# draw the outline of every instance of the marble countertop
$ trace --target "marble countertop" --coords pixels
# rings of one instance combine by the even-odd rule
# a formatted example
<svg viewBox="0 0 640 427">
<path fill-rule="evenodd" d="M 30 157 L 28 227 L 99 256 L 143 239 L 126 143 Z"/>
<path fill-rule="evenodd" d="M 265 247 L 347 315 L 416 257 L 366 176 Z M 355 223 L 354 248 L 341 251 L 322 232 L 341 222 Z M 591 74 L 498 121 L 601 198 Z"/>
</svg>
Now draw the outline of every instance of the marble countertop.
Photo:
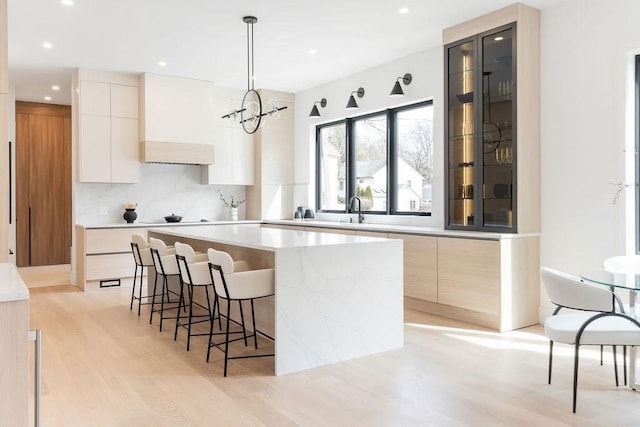
<svg viewBox="0 0 640 427">
<path fill-rule="evenodd" d="M 18 273 L 16 267 L 10 263 L 0 263 L 0 302 L 5 302 L 21 300 L 27 300 L 29 297 L 29 292 L 22 279 Z"/>
<path fill-rule="evenodd" d="M 176 237 L 189 238 L 269 251 L 274 251 L 283 248 L 355 244 L 388 240 L 374 237 L 347 235 L 305 231 L 287 230 L 257 227 L 246 224 L 239 224 L 235 223 L 231 225 L 206 227 L 199 226 L 189 227 L 178 227 L 150 229 L 149 232 L 166 233 Z"/>
<path fill-rule="evenodd" d="M 419 226 L 397 225 L 388 224 L 354 223 L 314 220 L 263 220 L 261 223 L 279 225 L 290 225 L 305 227 L 332 228 L 337 229 L 354 230 L 407 234 L 434 236 L 467 238 L 491 240 L 511 239 L 540 236 L 540 233 L 524 233 L 520 234 L 512 233 L 497 233 L 470 231 L 447 230 L 440 228 Z"/>
</svg>

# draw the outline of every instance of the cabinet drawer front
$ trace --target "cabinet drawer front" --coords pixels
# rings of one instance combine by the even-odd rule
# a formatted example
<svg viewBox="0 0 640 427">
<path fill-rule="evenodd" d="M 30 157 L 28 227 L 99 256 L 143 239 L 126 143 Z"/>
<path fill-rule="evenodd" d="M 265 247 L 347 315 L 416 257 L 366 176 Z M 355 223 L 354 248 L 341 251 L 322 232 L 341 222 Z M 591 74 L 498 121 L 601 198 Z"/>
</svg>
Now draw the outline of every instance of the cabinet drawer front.
<svg viewBox="0 0 640 427">
<path fill-rule="evenodd" d="M 119 228 L 117 229 L 90 229 L 86 230 L 85 244 L 87 254 L 96 254 L 107 253 L 126 252 L 128 256 L 132 257 L 130 244 L 132 234 L 136 233 L 140 234 L 146 238 L 146 228 Z"/>
<path fill-rule="evenodd" d="M 135 263 L 131 253 L 122 253 L 124 254 L 92 255 L 86 257 L 86 281 L 105 279 L 115 279 L 134 276 Z"/>
<path fill-rule="evenodd" d="M 500 315 L 500 242 L 468 239 L 438 238 L 438 303 L 485 313 Z"/>
<path fill-rule="evenodd" d="M 404 288 L 404 295 L 418 299 L 436 302 L 438 294 L 438 246 L 436 237 L 396 234 L 390 233 L 389 238 L 403 240 Z"/>
</svg>

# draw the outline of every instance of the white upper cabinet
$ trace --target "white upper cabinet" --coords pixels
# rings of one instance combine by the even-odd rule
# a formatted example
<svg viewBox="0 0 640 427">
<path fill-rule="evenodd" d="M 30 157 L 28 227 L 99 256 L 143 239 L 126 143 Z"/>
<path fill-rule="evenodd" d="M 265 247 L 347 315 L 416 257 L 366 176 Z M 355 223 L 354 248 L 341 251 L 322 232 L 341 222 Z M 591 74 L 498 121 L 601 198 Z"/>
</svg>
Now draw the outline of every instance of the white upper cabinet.
<svg viewBox="0 0 640 427">
<path fill-rule="evenodd" d="M 79 112 L 79 166 L 79 182 L 122 183 L 139 183 L 138 100 L 138 77 L 97 71 L 79 70 L 76 74 L 76 85 L 79 89 L 77 100 Z"/>
<path fill-rule="evenodd" d="M 110 99 L 111 113 L 111 117 L 138 119 L 139 102 L 138 101 L 138 87 L 133 86 L 110 84 L 110 89 L 111 101 Z"/>
</svg>

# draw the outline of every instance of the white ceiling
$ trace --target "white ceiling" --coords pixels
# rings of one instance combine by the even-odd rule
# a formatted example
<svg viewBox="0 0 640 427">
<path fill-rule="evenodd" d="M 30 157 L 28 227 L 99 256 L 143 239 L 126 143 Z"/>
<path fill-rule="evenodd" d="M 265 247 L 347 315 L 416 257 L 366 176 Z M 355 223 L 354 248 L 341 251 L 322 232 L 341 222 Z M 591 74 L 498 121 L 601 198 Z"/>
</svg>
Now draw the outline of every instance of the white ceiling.
<svg viewBox="0 0 640 427">
<path fill-rule="evenodd" d="M 221 87 L 246 88 L 246 25 L 241 21 L 244 15 L 255 15 L 259 21 L 254 25 L 256 87 L 296 92 L 441 44 L 442 29 L 511 4 L 512 0 L 234 0 L 74 0 L 71 7 L 62 5 L 60 0 L 8 0 L 9 72 L 18 100 L 42 102 L 45 95 L 52 96 L 51 103 L 70 104 L 70 82 L 73 68 L 84 68 L 139 73 L 148 72 L 213 81 Z M 564 0 L 527 0 L 527 4 L 541 9 Z M 406 15 L 397 13 L 402 6 L 411 9 Z M 48 50 L 42 47 L 45 40 L 54 46 Z M 60 85 L 60 92 L 52 92 L 51 85 Z M 160 60 L 168 62 L 166 67 L 157 66 Z M 309 49 L 315 49 L 318 53 L 310 54 Z"/>
</svg>

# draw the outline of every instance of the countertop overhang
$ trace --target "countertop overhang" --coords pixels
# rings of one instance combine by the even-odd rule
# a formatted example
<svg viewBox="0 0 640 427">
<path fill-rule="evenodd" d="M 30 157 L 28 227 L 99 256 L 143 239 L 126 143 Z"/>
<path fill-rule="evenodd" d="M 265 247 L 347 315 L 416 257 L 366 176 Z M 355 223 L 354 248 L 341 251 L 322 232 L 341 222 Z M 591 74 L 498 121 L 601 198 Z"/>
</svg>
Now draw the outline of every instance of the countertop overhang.
<svg viewBox="0 0 640 427">
<path fill-rule="evenodd" d="M 0 302 L 4 302 L 24 300 L 29 300 L 29 292 L 22 279 L 18 273 L 16 267 L 10 263 L 0 263 Z"/>
</svg>

